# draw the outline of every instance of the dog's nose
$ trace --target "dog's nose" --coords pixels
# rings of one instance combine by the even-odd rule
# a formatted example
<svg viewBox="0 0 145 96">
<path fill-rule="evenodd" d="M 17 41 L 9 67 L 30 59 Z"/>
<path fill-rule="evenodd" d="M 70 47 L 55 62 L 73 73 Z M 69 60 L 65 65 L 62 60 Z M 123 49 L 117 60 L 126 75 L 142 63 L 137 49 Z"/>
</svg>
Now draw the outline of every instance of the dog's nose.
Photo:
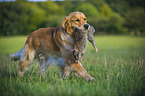
<svg viewBox="0 0 145 96">
<path fill-rule="evenodd" d="M 88 29 L 89 25 L 90 24 L 85 24 L 84 27 L 86 29 Z"/>
</svg>

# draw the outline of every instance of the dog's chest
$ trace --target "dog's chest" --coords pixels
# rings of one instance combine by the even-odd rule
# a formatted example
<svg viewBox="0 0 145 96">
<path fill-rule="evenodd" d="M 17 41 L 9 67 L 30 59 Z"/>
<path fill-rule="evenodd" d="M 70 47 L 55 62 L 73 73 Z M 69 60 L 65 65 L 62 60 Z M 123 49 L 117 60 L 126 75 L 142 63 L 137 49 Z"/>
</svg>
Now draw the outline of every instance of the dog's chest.
<svg viewBox="0 0 145 96">
<path fill-rule="evenodd" d="M 64 33 L 60 35 L 61 39 L 63 42 L 64 47 L 67 49 L 73 49 L 74 42 L 74 38 L 70 35 L 66 33 Z"/>
<path fill-rule="evenodd" d="M 45 58 L 46 62 L 45 60 L 46 64 L 46 66 L 51 65 L 61 66 L 65 66 L 65 62 L 63 58 L 56 55 L 47 55 Z"/>
</svg>

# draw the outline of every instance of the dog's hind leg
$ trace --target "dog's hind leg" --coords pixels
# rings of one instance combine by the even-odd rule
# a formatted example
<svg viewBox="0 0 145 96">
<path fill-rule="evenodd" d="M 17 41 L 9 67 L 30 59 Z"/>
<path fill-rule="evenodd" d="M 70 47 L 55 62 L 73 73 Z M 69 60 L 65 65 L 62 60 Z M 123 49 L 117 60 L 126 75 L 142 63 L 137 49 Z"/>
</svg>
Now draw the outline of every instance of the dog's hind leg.
<svg viewBox="0 0 145 96">
<path fill-rule="evenodd" d="M 21 76 L 19 77 L 23 76 L 24 73 L 28 67 L 32 62 L 35 57 L 35 50 L 31 48 L 26 44 L 24 50 L 20 59 L 20 64 L 18 65 L 20 65 L 19 69 L 18 76 Z"/>
<path fill-rule="evenodd" d="M 48 56 L 48 55 L 44 57 L 42 54 L 39 54 L 38 58 L 40 59 L 38 59 L 40 67 L 39 73 L 44 74 L 45 76 L 45 72 L 46 72 L 48 67 L 52 64 L 55 63 L 54 57 L 52 56 Z"/>
<path fill-rule="evenodd" d="M 39 53 L 41 54 L 38 54 L 38 62 L 40 66 L 39 74 L 40 73 L 45 75 L 45 65 L 46 61 L 45 63 L 45 58 L 43 54 Z"/>
<path fill-rule="evenodd" d="M 20 60 L 22 54 L 24 49 L 24 47 L 23 47 L 15 54 L 10 54 L 9 56 L 11 61 L 15 61 Z"/>
<path fill-rule="evenodd" d="M 65 67 L 61 66 L 60 67 L 60 73 L 61 77 L 64 77 Z"/>
<path fill-rule="evenodd" d="M 67 77 L 68 77 L 72 71 L 72 68 L 69 66 L 60 66 L 60 73 L 61 77 L 64 77 L 62 78 Z"/>
</svg>

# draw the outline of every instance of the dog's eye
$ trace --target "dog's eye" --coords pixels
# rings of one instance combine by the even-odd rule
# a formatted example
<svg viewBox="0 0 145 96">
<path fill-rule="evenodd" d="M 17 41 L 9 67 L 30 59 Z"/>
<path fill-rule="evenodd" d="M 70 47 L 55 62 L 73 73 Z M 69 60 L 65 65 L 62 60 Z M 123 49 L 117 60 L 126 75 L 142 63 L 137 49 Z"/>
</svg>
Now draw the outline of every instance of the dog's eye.
<svg viewBox="0 0 145 96">
<path fill-rule="evenodd" d="M 86 20 L 86 19 L 87 18 L 83 19 Z"/>
<path fill-rule="evenodd" d="M 78 22 L 80 20 L 78 19 L 74 20 Z"/>
</svg>

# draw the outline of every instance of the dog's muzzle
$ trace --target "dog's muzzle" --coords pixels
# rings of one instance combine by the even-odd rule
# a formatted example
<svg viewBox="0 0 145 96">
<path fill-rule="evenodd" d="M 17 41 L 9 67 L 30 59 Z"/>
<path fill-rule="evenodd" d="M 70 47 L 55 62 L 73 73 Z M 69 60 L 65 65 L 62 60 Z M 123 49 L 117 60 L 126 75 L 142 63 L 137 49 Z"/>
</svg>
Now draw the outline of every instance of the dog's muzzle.
<svg viewBox="0 0 145 96">
<path fill-rule="evenodd" d="M 89 24 L 85 24 L 84 27 L 86 31 L 89 27 Z"/>
</svg>

